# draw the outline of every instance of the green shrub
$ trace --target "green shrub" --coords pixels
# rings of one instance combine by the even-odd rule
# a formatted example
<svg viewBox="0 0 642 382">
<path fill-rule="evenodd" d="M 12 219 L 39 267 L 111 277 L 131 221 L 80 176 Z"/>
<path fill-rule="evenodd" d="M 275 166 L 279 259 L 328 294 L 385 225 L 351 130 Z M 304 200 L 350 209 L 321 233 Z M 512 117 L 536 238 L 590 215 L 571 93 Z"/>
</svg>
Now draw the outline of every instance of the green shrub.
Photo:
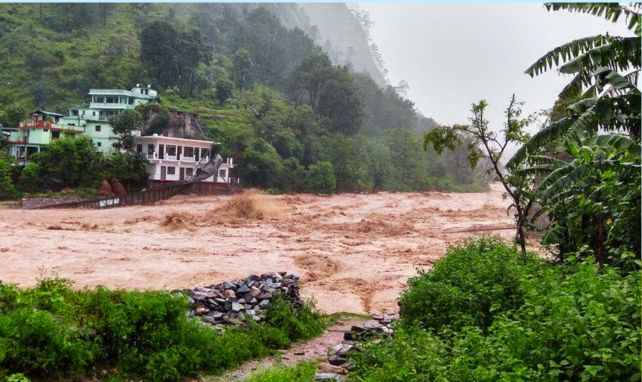
<svg viewBox="0 0 642 382">
<path fill-rule="evenodd" d="M 260 370 L 251 375 L 246 381 L 249 382 L 310 382 L 314 381 L 316 369 L 316 365 L 309 362 L 301 362 L 295 366 L 284 368 L 280 366 L 275 366 L 271 368 L 263 370 Z"/>
<path fill-rule="evenodd" d="M 524 276 L 527 269 L 535 267 L 536 262 L 531 258 L 520 258 L 514 248 L 496 239 L 484 238 L 463 245 L 450 248 L 446 257 L 437 262 L 432 270 L 409 280 L 409 289 L 402 294 L 400 301 L 403 323 L 409 326 L 417 324 L 426 329 L 438 331 L 447 326 L 455 330 L 468 324 L 485 328 L 489 326 L 497 314 L 520 306 L 523 301 L 524 292 L 520 281 Z"/>
<path fill-rule="evenodd" d="M 61 378 L 91 376 L 100 368 L 115 368 L 118 372 L 107 377 L 116 380 L 130 376 L 149 381 L 177 381 L 186 376 L 194 376 L 198 372 L 214 373 L 233 367 L 253 357 L 268 355 L 277 349 L 287 347 L 294 340 L 318 334 L 323 330 L 322 322 L 312 306 L 308 304 L 295 308 L 283 298 L 277 297 L 268 312 L 266 324 L 247 323 L 247 328 L 229 327 L 220 335 L 207 324 L 187 317 L 188 304 L 186 295 L 163 292 L 110 291 L 104 288 L 76 291 L 71 290 L 68 281 L 54 279 L 42 281 L 35 289 L 21 290 L 9 285 L 0 284 L 0 378 L 18 372 L 30 377 L 57 376 Z"/>
<path fill-rule="evenodd" d="M 309 303 L 304 302 L 301 307 L 295 309 L 285 298 L 280 295 L 276 295 L 271 301 L 268 310 L 266 318 L 269 325 L 283 331 L 291 340 L 304 339 L 308 339 L 323 333 L 324 326 L 320 319 L 320 315 L 315 311 L 313 306 Z"/>
<path fill-rule="evenodd" d="M 102 155 L 94 147 L 90 138 L 86 136 L 80 136 L 76 138 L 66 138 L 56 139 L 48 145 L 46 150 L 29 156 L 34 166 L 24 168 L 22 176 L 26 187 L 31 188 L 37 187 L 55 191 L 65 188 L 88 187 L 95 187 L 99 184 L 100 166 Z"/>
<path fill-rule="evenodd" d="M 146 187 L 148 178 L 147 167 L 148 163 L 146 159 L 138 155 L 126 153 L 115 152 L 104 157 L 102 164 L 102 171 L 101 178 L 106 179 L 117 178 L 128 192 L 134 192 Z"/>
<path fill-rule="evenodd" d="M 393 338 L 365 345 L 366 352 L 353 354 L 352 358 L 355 368 L 351 375 L 354 380 L 379 381 L 410 381 L 443 380 L 460 381 L 567 380 L 598 381 L 613 380 L 640 381 L 640 272 L 622 276 L 617 269 L 608 267 L 600 268 L 590 263 L 559 265 L 539 259 L 525 259 L 498 241 L 482 239 L 450 250 L 446 258 L 432 270 L 414 280 L 404 298 L 402 320 Z M 474 299 L 485 298 L 472 292 L 481 288 L 492 296 L 490 313 L 477 316 L 469 310 L 476 306 L 483 310 L 488 302 L 479 303 Z M 438 305 L 450 311 L 442 315 L 430 307 L 430 301 L 420 301 L 421 296 L 436 299 Z M 407 307 L 415 301 L 423 306 L 412 311 L 412 318 L 407 317 Z M 465 319 L 455 318 L 455 309 L 461 309 Z M 447 291 L 457 291 L 449 302 Z M 448 319 L 454 320 L 457 324 L 442 324 Z M 516 292 L 506 293 L 510 284 Z M 508 276 L 499 276 L 498 271 L 508 272 Z M 448 279 L 457 280 L 446 287 Z M 427 291 L 433 287 L 438 291 L 433 293 Z"/>
<path fill-rule="evenodd" d="M 367 343 L 359 346 L 361 351 L 352 352 L 350 360 L 355 367 L 350 376 L 356 380 L 377 382 L 382 381 L 418 381 L 435 380 L 435 376 L 443 374 L 447 358 L 446 349 L 441 340 L 436 336 L 426 331 L 415 328 L 399 328 L 395 333 L 394 337 L 386 340 Z"/>
<path fill-rule="evenodd" d="M 9 159 L 0 152 L 0 199 L 16 197 L 18 193 L 13 183 L 11 176 L 11 169 L 9 165 Z"/>
<path fill-rule="evenodd" d="M 6 382 L 30 382 L 30 379 L 25 376 L 21 373 L 16 373 L 18 374 L 14 374 L 10 375 L 3 380 L 1 381 Z"/>
<path fill-rule="evenodd" d="M 309 191 L 318 194 L 331 194 L 335 192 L 336 188 L 336 180 L 334 170 L 332 163 L 325 161 L 321 161 L 310 166 L 306 178 L 306 186 Z"/>
</svg>

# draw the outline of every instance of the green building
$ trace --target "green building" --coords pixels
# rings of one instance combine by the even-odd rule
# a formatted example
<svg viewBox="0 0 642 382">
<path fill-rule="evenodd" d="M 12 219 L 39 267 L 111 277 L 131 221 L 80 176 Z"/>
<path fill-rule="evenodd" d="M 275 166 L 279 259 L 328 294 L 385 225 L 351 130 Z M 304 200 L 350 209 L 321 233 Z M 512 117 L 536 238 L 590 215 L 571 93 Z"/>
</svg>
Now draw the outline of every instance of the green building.
<svg viewBox="0 0 642 382">
<path fill-rule="evenodd" d="M 39 110 L 32 113 L 31 120 L 27 120 L 21 121 L 19 126 L 15 128 L 2 128 L 3 132 L 9 133 L 8 138 L 10 144 L 9 149 L 10 155 L 14 156 L 18 161 L 24 163 L 30 155 L 39 152 L 54 140 L 62 138 L 71 137 L 84 133 L 83 129 L 76 126 L 59 123 L 64 116 L 61 114 Z"/>
<path fill-rule="evenodd" d="M 51 112 L 38 110 L 32 114 L 31 120 L 21 121 L 19 126 L 14 128 L 0 128 L 9 141 L 9 151 L 19 162 L 24 163 L 28 160 L 29 155 L 39 152 L 54 140 L 65 137 L 71 137 L 81 134 L 89 136 L 98 150 L 104 153 L 109 153 L 114 150 L 115 136 L 111 126 L 108 122 L 109 118 L 119 114 L 128 109 L 133 109 L 137 106 L 158 99 L 157 92 L 149 86 L 143 87 L 137 84 L 132 90 L 118 89 L 91 89 L 89 93 L 90 99 L 89 106 L 71 109 L 67 116 Z"/>
<path fill-rule="evenodd" d="M 119 114 L 128 109 L 133 109 L 137 106 L 158 99 L 157 92 L 150 87 L 152 86 L 142 87 L 138 84 L 130 90 L 120 89 L 90 89 L 89 93 L 90 99 L 89 107 L 74 108 L 69 111 L 69 115 L 62 118 L 61 123 L 82 128 L 85 134 L 91 138 L 96 148 L 104 153 L 108 153 L 114 150 L 114 146 L 115 136 L 111 126 L 108 122 L 109 118 Z"/>
</svg>

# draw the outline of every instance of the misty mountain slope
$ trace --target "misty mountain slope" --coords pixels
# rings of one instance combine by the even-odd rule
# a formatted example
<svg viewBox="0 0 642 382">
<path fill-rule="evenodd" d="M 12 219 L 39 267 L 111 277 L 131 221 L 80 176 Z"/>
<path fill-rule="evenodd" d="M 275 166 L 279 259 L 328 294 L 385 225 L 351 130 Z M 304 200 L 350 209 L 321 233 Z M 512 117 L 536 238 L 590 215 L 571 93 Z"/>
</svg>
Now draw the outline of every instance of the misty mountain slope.
<svg viewBox="0 0 642 382">
<path fill-rule="evenodd" d="M 309 23 L 315 27 L 318 32 L 317 34 L 312 33 L 311 36 L 317 44 L 321 46 L 335 64 L 343 65 L 350 63 L 355 71 L 368 73 L 379 86 L 384 87 L 386 82 L 371 53 L 367 34 L 345 3 L 299 3 L 298 5 L 309 19 Z"/>
</svg>

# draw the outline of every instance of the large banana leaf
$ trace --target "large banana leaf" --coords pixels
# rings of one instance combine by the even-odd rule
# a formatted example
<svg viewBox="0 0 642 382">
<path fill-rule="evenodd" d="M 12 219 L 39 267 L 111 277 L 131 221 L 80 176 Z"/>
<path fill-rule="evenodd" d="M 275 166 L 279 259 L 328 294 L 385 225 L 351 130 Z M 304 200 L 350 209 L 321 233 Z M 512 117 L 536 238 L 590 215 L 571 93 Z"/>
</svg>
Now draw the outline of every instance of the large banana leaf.
<svg viewBox="0 0 642 382">
<path fill-rule="evenodd" d="M 628 6 L 613 2 L 609 3 L 546 3 L 545 5 L 548 10 L 567 10 L 571 12 L 587 13 L 595 16 L 602 17 L 613 22 L 617 22 L 620 17 L 624 15 L 627 21 L 627 26 L 630 30 L 634 30 L 639 36 L 640 22 L 640 3 L 633 3 Z"/>
<path fill-rule="evenodd" d="M 547 143 L 563 135 L 573 123 L 573 118 L 568 117 L 552 123 L 533 135 L 529 141 L 522 145 L 506 164 L 506 168 L 515 168 L 518 163 L 522 163 L 526 158 L 527 156 L 537 152 L 538 149 L 542 147 Z"/>
<path fill-rule="evenodd" d="M 524 72 L 532 77 L 533 77 L 542 73 L 556 66 L 561 62 L 566 62 L 587 52 L 593 49 L 609 43 L 614 39 L 607 35 L 598 35 L 575 40 L 555 48 L 547 53 L 539 59 Z"/>
</svg>

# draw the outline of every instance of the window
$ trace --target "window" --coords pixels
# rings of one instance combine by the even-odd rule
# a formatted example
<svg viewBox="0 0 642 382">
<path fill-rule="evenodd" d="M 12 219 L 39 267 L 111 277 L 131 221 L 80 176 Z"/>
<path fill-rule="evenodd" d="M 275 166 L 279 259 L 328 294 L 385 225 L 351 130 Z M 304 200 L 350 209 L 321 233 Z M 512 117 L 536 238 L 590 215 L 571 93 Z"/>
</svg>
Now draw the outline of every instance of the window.
<svg viewBox="0 0 642 382">
<path fill-rule="evenodd" d="M 112 143 L 112 147 L 115 148 L 117 148 L 117 144 L 116 143 Z"/>
<path fill-rule="evenodd" d="M 101 132 L 101 127 L 100 125 L 96 125 L 95 128 L 95 132 Z"/>
<path fill-rule="evenodd" d="M 101 147 L 102 145 L 102 143 L 101 142 L 97 142 L 96 145 L 97 147 Z"/>
<path fill-rule="evenodd" d="M 147 149 L 147 153 L 152 153 L 153 155 L 154 151 L 154 144 L 148 144 Z"/>
<path fill-rule="evenodd" d="M 137 144 L 136 148 L 136 152 L 139 154 L 143 153 L 142 152 L 142 144 Z"/>
<path fill-rule="evenodd" d="M 203 147 L 201 150 L 201 157 L 205 157 L 209 156 L 209 149 L 205 149 Z"/>
<path fill-rule="evenodd" d="M 226 170 L 219 170 L 219 174 L 218 176 L 222 178 L 225 178 L 226 176 Z"/>
<path fill-rule="evenodd" d="M 193 175 L 193 169 L 191 168 L 185 168 L 185 173 L 187 177 L 188 175 L 188 177 Z"/>
<path fill-rule="evenodd" d="M 50 130 L 47 129 L 43 129 L 43 132 L 47 132 Z"/>
<path fill-rule="evenodd" d="M 52 131 L 52 139 L 56 139 L 60 138 L 60 131 Z"/>
<path fill-rule="evenodd" d="M 166 148 L 167 148 L 167 152 L 168 156 L 176 156 L 176 146 L 174 145 L 167 145 Z"/>
<path fill-rule="evenodd" d="M 167 174 L 170 175 L 174 175 L 175 173 L 175 167 L 167 167 Z"/>
<path fill-rule="evenodd" d="M 186 157 L 193 157 L 194 155 L 194 148 L 192 147 L 184 147 L 184 151 L 183 155 Z"/>
</svg>

